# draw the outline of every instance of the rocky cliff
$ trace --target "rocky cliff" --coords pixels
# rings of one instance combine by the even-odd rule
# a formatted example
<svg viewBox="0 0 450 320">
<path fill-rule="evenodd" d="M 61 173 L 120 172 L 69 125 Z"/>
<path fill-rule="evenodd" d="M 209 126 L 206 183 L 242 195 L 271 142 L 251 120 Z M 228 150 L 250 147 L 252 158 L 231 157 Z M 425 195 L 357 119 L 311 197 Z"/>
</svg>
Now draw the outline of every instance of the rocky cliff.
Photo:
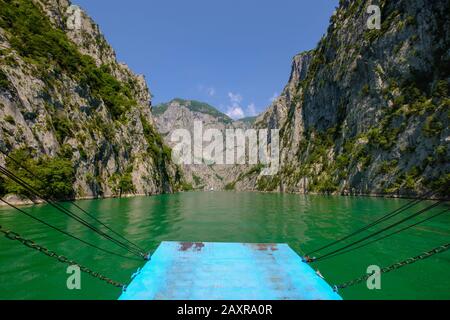
<svg viewBox="0 0 450 320">
<path fill-rule="evenodd" d="M 209 129 L 216 129 L 220 131 L 224 137 L 223 146 L 224 144 L 223 152 L 225 155 L 225 133 L 226 129 L 245 129 L 251 127 L 253 119 L 247 118 L 242 121 L 235 121 L 215 108 L 205 103 L 192 100 L 175 99 L 167 103 L 161 104 L 152 108 L 152 112 L 158 129 L 165 141 L 169 146 L 174 147 L 176 143 L 172 141 L 172 135 L 176 129 L 186 129 L 192 138 L 194 138 L 194 125 L 196 121 L 201 122 L 203 128 L 202 133 Z M 209 164 L 201 158 L 201 164 L 183 164 L 182 167 L 187 182 L 191 184 L 194 189 L 199 190 L 222 190 L 239 175 L 245 166 L 236 165 L 214 164 Z M 211 143 L 210 142 L 202 142 L 203 148 Z M 194 140 L 190 148 L 193 154 Z"/>
<path fill-rule="evenodd" d="M 124 64 L 117 62 L 115 54 L 101 33 L 98 26 L 82 11 L 71 5 L 68 0 L 0 0 L 0 146 L 2 150 L 19 158 L 44 175 L 42 179 L 56 189 L 62 185 L 60 197 L 89 197 L 112 196 L 126 193 L 143 194 L 153 194 L 176 191 L 182 187 L 182 178 L 179 168 L 172 163 L 169 149 L 155 129 L 150 109 L 150 94 L 144 78 L 136 75 Z M 3 181 L 3 192 L 14 191 L 14 187 Z M 8 163 L 11 169 L 23 174 L 13 163 Z M 0 164 L 5 165 L 5 158 L 0 154 Z"/>
<path fill-rule="evenodd" d="M 415 195 L 433 191 L 449 196 L 450 164 L 450 131 L 449 127 L 450 115 L 449 82 L 450 62 L 450 21 L 447 17 L 450 7 L 449 2 L 444 0 L 432 1 L 341 1 L 331 20 L 327 32 L 314 50 L 298 55 L 294 60 L 291 77 L 285 91 L 264 114 L 257 119 L 255 127 L 281 128 L 281 171 L 273 177 L 259 177 L 257 169 L 235 183 L 235 188 L 239 190 L 365 194 Z M 381 29 L 369 29 L 366 24 L 370 16 L 367 12 L 368 5 L 379 5 L 381 12 Z"/>
</svg>

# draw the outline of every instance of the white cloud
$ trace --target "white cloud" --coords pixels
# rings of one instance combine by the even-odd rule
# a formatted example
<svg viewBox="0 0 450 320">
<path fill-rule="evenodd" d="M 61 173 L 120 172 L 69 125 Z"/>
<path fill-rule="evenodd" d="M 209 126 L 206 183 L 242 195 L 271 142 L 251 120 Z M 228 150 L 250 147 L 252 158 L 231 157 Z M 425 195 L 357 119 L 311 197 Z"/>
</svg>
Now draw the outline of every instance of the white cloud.
<svg viewBox="0 0 450 320">
<path fill-rule="evenodd" d="M 251 104 L 247 106 L 247 114 L 250 116 L 255 116 L 257 115 L 256 106 L 254 103 L 251 103 Z"/>
<path fill-rule="evenodd" d="M 205 86 L 201 84 L 199 85 L 198 86 L 198 91 L 205 93 L 210 96 L 215 96 L 216 92 L 216 89 L 214 87 L 210 86 Z"/>
<path fill-rule="evenodd" d="M 237 120 L 235 119 L 240 119 L 245 117 L 245 114 L 241 107 L 237 107 L 239 106 L 235 107 L 228 107 L 228 110 L 226 114 L 231 118 Z"/>
<path fill-rule="evenodd" d="M 242 95 L 235 93 L 230 92 L 229 91 L 228 96 L 230 100 L 230 104 L 227 108 L 227 110 L 226 114 L 231 118 L 236 120 L 245 117 L 245 113 L 242 107 L 241 108 L 241 103 L 243 99 Z"/>
<path fill-rule="evenodd" d="M 241 103 L 243 99 L 241 95 L 237 93 L 238 94 L 235 94 L 231 92 L 229 92 L 228 94 L 228 98 L 229 97 L 231 102 L 234 104 L 239 104 Z"/>
<path fill-rule="evenodd" d="M 237 120 L 243 118 L 247 116 L 255 116 L 258 114 L 257 112 L 255 103 L 250 103 L 246 108 L 242 107 L 243 97 L 242 95 L 238 93 L 228 92 L 228 97 L 230 101 L 228 106 L 226 108 L 226 114 L 231 118 Z"/>
<path fill-rule="evenodd" d="M 269 98 L 270 102 L 274 102 L 278 97 L 279 95 L 276 91 L 270 99 Z"/>
</svg>

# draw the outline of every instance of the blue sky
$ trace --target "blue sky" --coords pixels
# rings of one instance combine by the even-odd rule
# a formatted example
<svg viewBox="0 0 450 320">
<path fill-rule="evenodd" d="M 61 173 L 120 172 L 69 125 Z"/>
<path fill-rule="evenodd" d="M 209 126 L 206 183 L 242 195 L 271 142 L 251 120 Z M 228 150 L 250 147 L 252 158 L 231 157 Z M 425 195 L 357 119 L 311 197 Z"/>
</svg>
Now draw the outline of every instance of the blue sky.
<svg viewBox="0 0 450 320">
<path fill-rule="evenodd" d="M 207 102 L 235 118 L 254 115 L 265 110 L 274 96 L 280 93 L 288 80 L 293 56 L 302 51 L 313 49 L 328 27 L 329 19 L 338 3 L 338 0 L 178 0 L 129 0 L 125 1 L 111 0 L 73 0 L 74 4 L 80 5 L 100 26 L 107 39 L 116 51 L 119 60 L 128 64 L 134 72 L 145 75 L 151 91 L 154 96 L 153 104 L 168 101 L 176 97 Z"/>
</svg>

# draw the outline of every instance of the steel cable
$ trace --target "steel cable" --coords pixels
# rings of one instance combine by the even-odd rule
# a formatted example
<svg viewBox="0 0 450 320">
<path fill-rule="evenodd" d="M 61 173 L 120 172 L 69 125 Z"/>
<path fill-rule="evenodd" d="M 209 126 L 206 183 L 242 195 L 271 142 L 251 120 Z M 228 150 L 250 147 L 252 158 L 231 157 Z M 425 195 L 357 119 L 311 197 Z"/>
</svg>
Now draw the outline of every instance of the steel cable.
<svg viewBox="0 0 450 320">
<path fill-rule="evenodd" d="M 104 249 L 96 245 L 86 241 L 59 228 L 46 222 L 43 220 L 34 216 L 19 208 L 8 202 L 2 198 L 0 198 L 0 201 L 6 204 L 12 208 L 34 220 L 39 222 L 63 234 L 68 236 L 89 246 L 109 254 L 135 261 L 141 261 L 141 259 L 138 259 L 125 256 L 121 254 Z"/>
<path fill-rule="evenodd" d="M 92 219 L 110 231 L 114 234 L 121 238 L 142 252 L 146 251 L 139 246 L 126 238 L 111 228 L 91 214 L 84 209 L 77 205 L 74 201 L 70 201 L 70 203 Z M 39 177 L 28 168 L 5 152 L 0 148 L 0 152 L 5 155 L 5 156 L 30 174 L 36 179 L 40 179 Z"/>
<path fill-rule="evenodd" d="M 321 260 L 327 257 L 335 254 L 348 248 L 352 247 L 357 244 L 362 242 L 383 232 L 388 230 L 400 224 L 428 211 L 444 202 L 445 201 L 439 201 L 405 218 L 401 219 L 401 220 L 382 229 L 370 234 L 369 235 L 358 240 L 333 251 L 325 254 L 317 258 L 313 258 L 311 262 L 316 262 Z"/>
<path fill-rule="evenodd" d="M 387 267 L 381 269 L 379 274 L 387 273 L 392 271 L 414 263 L 428 258 L 436 254 L 442 253 L 450 249 L 450 244 L 448 243 L 423 253 L 419 255 L 393 264 Z M 338 289 L 344 289 L 354 285 L 359 284 L 366 280 L 370 278 L 373 274 L 367 274 L 361 277 L 344 283 L 340 285 L 334 286 L 334 290 L 338 292 Z"/>
<path fill-rule="evenodd" d="M 358 229 L 346 236 L 338 239 L 328 244 L 314 250 L 307 252 L 305 256 L 309 256 L 312 254 L 332 246 L 348 239 L 353 236 L 365 231 L 374 226 L 389 219 L 398 215 L 410 208 L 416 205 L 422 201 L 426 200 L 427 197 L 430 197 L 435 194 L 435 192 L 429 191 L 420 198 L 416 199 L 385 215 L 365 226 L 359 229 Z"/>
<path fill-rule="evenodd" d="M 341 255 L 345 254 L 352 251 L 359 249 L 371 244 L 385 239 L 401 232 L 421 224 L 433 219 L 444 214 L 449 212 L 450 210 L 449 208 L 427 218 L 410 225 L 378 238 L 370 241 L 359 246 L 352 248 L 349 249 L 321 259 L 321 261 Z"/>
<path fill-rule="evenodd" d="M 0 233 L 3 233 L 6 238 L 13 241 L 17 241 L 28 247 L 44 254 L 59 261 L 68 265 L 77 265 L 80 269 L 82 271 L 111 285 L 121 288 L 125 288 L 126 285 L 113 280 L 80 264 L 62 255 L 59 255 L 43 246 L 36 244 L 34 241 L 24 238 L 18 234 L 9 230 L 4 230 L 0 224 Z"/>
<path fill-rule="evenodd" d="M 15 182 L 20 185 L 33 195 L 43 200 L 59 211 L 63 213 L 82 224 L 93 231 L 97 233 L 103 237 L 109 240 L 126 250 L 138 256 L 145 258 L 145 254 L 135 249 L 130 247 L 122 242 L 110 236 L 94 226 L 82 218 L 75 214 L 69 210 L 61 206 L 57 203 L 43 196 L 31 186 L 5 168 L 0 165 L 0 172 Z"/>
</svg>

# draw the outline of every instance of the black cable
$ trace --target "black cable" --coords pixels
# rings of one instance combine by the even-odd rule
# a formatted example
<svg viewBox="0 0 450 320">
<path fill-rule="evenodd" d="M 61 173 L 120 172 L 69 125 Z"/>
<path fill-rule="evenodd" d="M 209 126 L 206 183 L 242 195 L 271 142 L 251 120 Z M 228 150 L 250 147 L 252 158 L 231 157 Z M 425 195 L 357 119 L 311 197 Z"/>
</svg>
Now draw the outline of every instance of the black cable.
<svg viewBox="0 0 450 320">
<path fill-rule="evenodd" d="M 371 244 L 377 242 L 406 230 L 426 222 L 444 214 L 450 211 L 450 209 L 446 209 L 437 214 L 434 215 L 415 223 L 386 235 L 376 239 L 370 241 L 354 248 L 351 248 L 342 252 L 337 253 L 333 255 L 326 257 L 320 260 L 325 260 L 331 258 L 342 255 L 347 253 L 361 248 Z"/>
<path fill-rule="evenodd" d="M 140 251 L 145 253 L 145 250 L 140 247 L 136 244 L 132 242 L 114 230 L 105 224 L 88 212 L 77 205 L 74 201 L 70 201 L 71 205 L 72 204 L 81 211 L 95 221 L 103 226 L 114 234 L 118 236 L 127 242 L 132 245 Z M 36 179 L 40 179 L 39 177 L 30 170 L 24 165 L 12 157 L 7 153 L 5 152 L 0 148 L 0 152 L 5 155 L 5 156 L 30 174 Z"/>
<path fill-rule="evenodd" d="M 41 219 L 34 216 L 24 211 L 3 199 L 4 198 L 0 198 L 0 201 L 4 203 L 12 208 L 25 215 L 32 219 L 41 223 L 59 232 L 79 241 L 89 246 L 109 254 L 136 261 L 141 261 L 141 259 L 138 259 L 129 257 L 104 249 L 86 241 L 61 229 L 50 224 L 46 222 Z"/>
<path fill-rule="evenodd" d="M 364 241 L 379 234 L 396 226 L 421 214 L 439 205 L 445 201 L 439 201 L 419 211 L 414 214 L 403 219 L 378 231 L 356 241 L 345 246 L 328 253 L 321 256 L 313 259 L 313 262 L 319 261 L 331 255 L 333 255 L 337 253 Z"/>
<path fill-rule="evenodd" d="M 393 217 L 398 215 L 408 209 L 427 199 L 428 197 L 432 196 L 436 192 L 429 191 L 420 198 L 415 199 L 387 214 L 374 221 L 367 225 L 356 230 L 348 235 L 338 239 L 328 244 L 307 253 L 306 252 L 306 256 L 309 256 L 317 252 L 330 247 L 347 239 L 362 232 L 367 230 L 372 227 Z"/>
<path fill-rule="evenodd" d="M 378 273 L 379 275 L 397 270 L 405 266 L 407 266 L 422 260 L 427 259 L 435 255 L 435 254 L 439 254 L 445 252 L 450 249 L 450 243 L 447 243 L 432 249 L 426 252 L 424 252 L 414 257 L 411 257 L 405 260 L 392 264 L 389 266 L 381 268 Z M 359 284 L 368 279 L 373 275 L 370 274 L 365 274 L 360 277 L 337 286 L 334 286 L 334 290 L 336 293 L 339 289 L 343 289 Z"/>
<path fill-rule="evenodd" d="M 112 229 L 89 213 L 85 210 L 77 205 L 74 201 L 70 201 L 71 204 L 90 217 L 95 221 L 103 226 L 114 234 L 125 240 L 125 241 L 129 243 L 142 252 L 144 252 L 146 251 L 136 244 L 132 242 L 117 232 Z"/>
<path fill-rule="evenodd" d="M 26 189 L 27 191 L 40 198 L 51 205 L 55 208 L 84 225 L 90 229 L 122 247 L 123 248 L 139 256 L 145 256 L 133 248 L 131 248 L 119 241 L 111 237 L 102 231 L 91 225 L 85 220 L 75 214 L 69 210 L 50 200 L 43 196 L 31 186 L 20 178 L 18 177 L 8 170 L 1 166 L 0 167 L 0 172 L 2 173 Z"/>
<path fill-rule="evenodd" d="M 145 254 L 140 252 L 133 248 L 131 248 L 118 240 L 111 237 L 107 234 L 95 227 L 90 224 L 85 220 L 72 212 L 49 199 L 43 196 L 31 186 L 15 175 L 7 169 L 1 166 L 0 167 L 0 172 L 9 178 L 23 187 L 29 192 L 43 200 L 58 210 L 62 212 L 73 219 L 77 221 L 98 234 L 122 247 L 126 250 L 138 256 L 145 257 Z"/>
</svg>

